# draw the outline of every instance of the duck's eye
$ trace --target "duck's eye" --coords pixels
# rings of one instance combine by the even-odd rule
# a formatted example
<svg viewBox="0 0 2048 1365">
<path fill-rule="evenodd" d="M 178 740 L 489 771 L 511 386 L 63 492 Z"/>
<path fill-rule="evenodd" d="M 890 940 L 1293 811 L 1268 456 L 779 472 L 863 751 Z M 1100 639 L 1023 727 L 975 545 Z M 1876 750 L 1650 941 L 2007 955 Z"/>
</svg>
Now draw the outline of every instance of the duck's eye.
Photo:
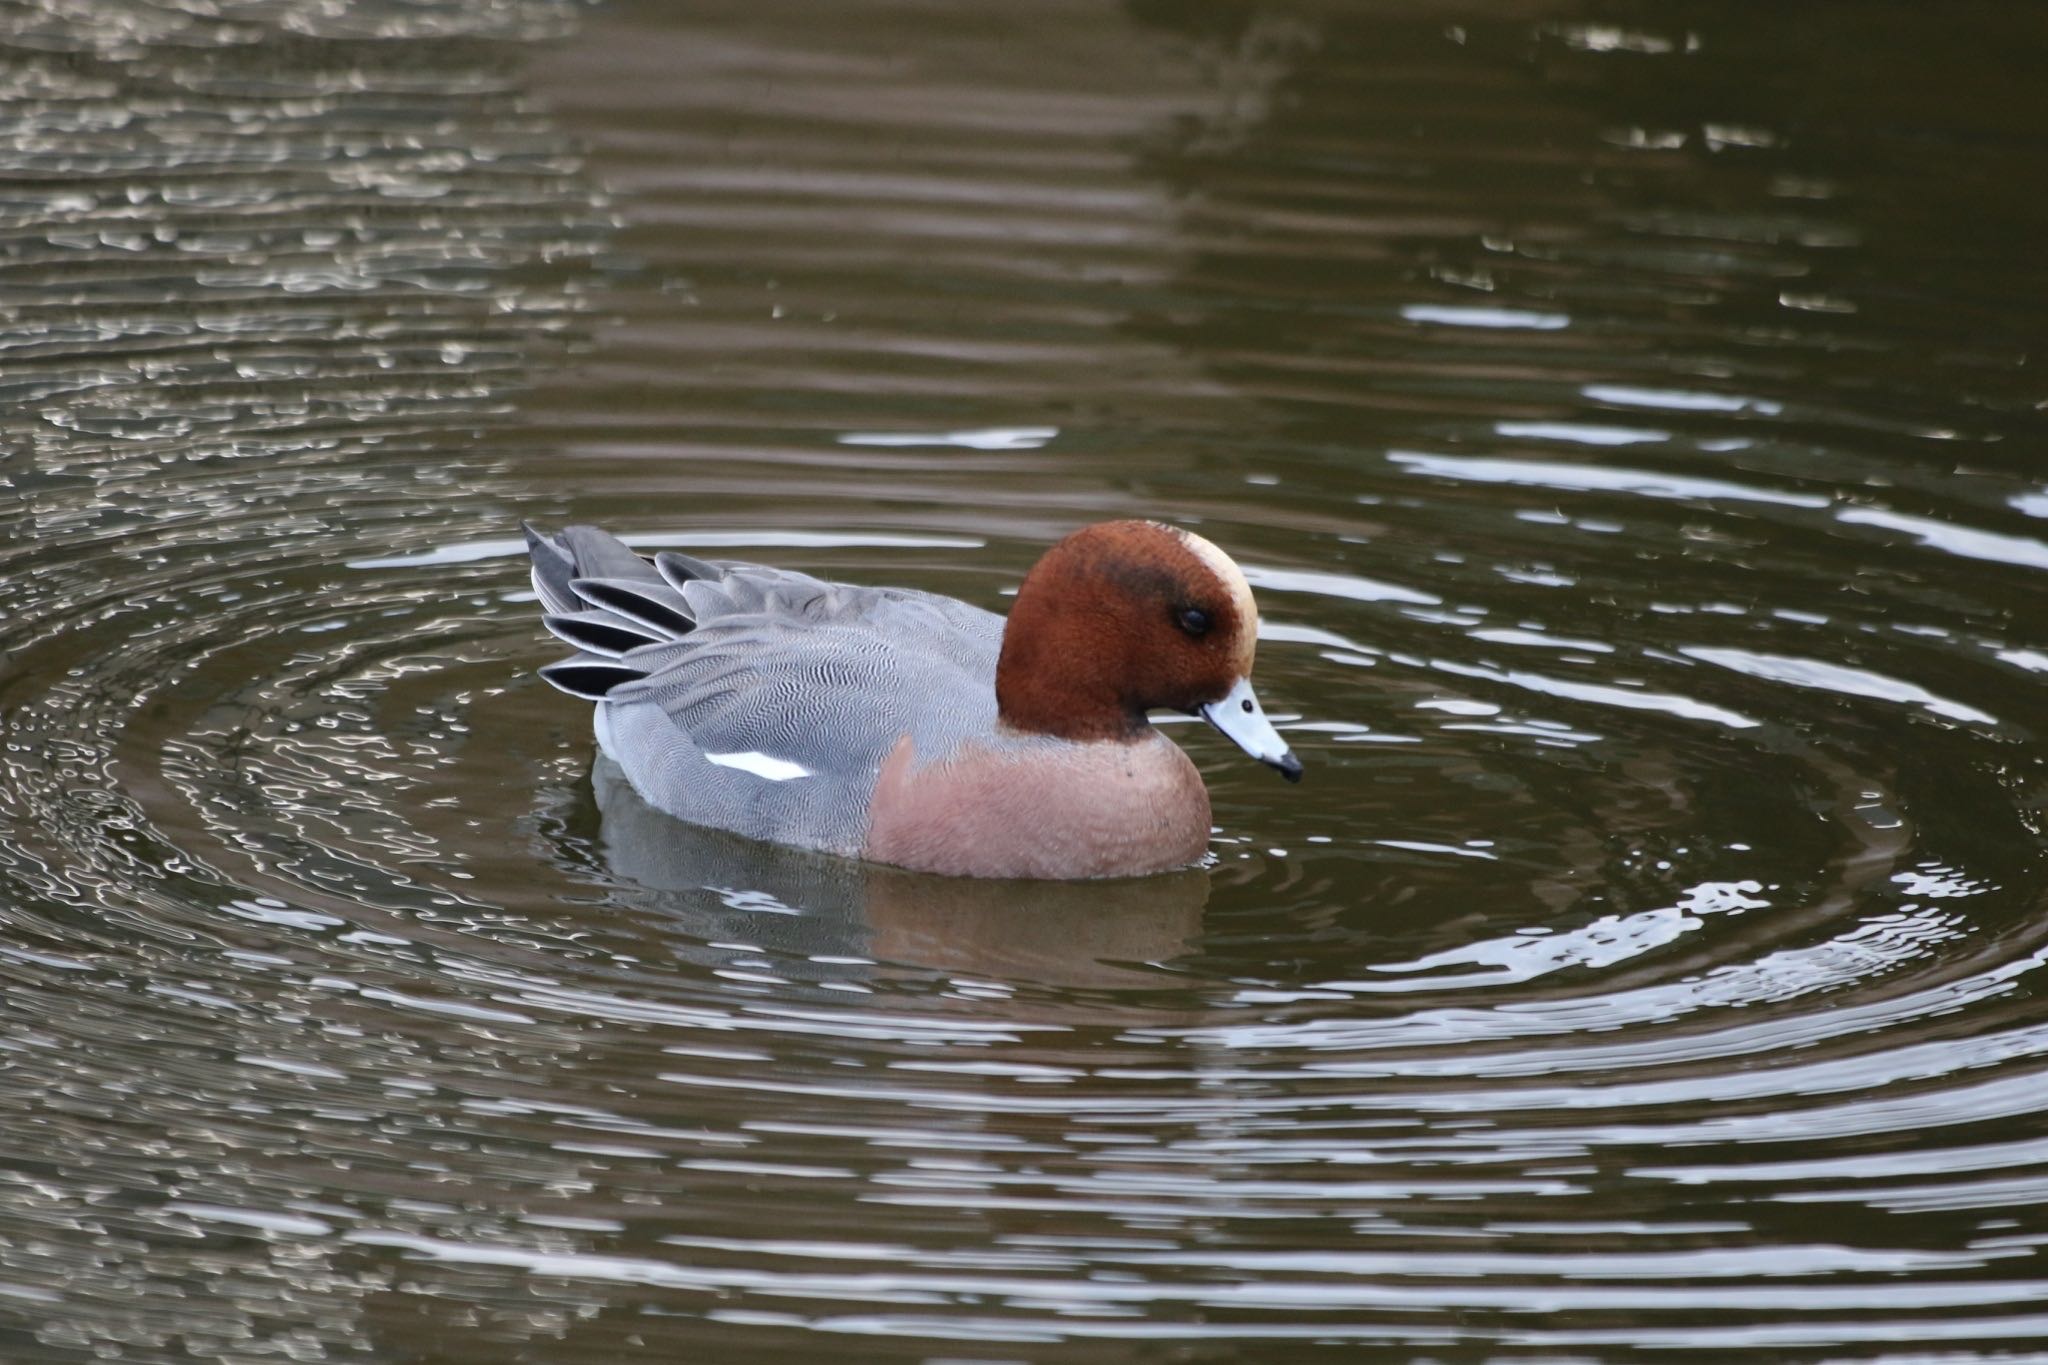
<svg viewBox="0 0 2048 1365">
<path fill-rule="evenodd" d="M 1179 610 L 1177 614 L 1177 622 L 1181 629 L 1191 636 L 1200 637 L 1210 629 L 1211 621 L 1209 614 L 1198 608 L 1189 607 Z"/>
</svg>

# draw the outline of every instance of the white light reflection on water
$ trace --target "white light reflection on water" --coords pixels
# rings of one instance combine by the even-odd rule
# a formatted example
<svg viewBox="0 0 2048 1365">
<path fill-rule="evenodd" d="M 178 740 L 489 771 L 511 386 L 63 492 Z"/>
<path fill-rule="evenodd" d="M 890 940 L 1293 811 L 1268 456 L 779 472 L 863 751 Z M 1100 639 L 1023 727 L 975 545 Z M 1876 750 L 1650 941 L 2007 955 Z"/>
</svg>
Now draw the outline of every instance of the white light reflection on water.
<svg viewBox="0 0 2048 1365">
<path fill-rule="evenodd" d="M 1833 497 L 1756 487 L 1726 480 L 1642 470 L 1519 459 L 1447 456 L 1396 450 L 1386 458 L 1415 472 L 1435 477 L 1532 486 L 1568 491 L 1606 491 L 1632 493 L 1653 498 L 1720 500 L 1763 503 L 1800 508 L 1828 508 L 1834 501 Z"/>
<path fill-rule="evenodd" d="M 1685 412 L 1755 413 L 1768 416 L 1780 415 L 1784 409 L 1781 403 L 1756 397 L 1685 390 L 1643 388 L 1629 385 L 1607 384 L 1591 384 L 1581 390 L 1588 399 L 1620 406 L 1643 407 Z"/>
<path fill-rule="evenodd" d="M 1997 718 L 1979 710 L 1935 695 L 1924 687 L 1872 671 L 1824 661 L 1722 647 L 1688 646 L 1680 648 L 1684 655 L 1765 680 L 1847 696 L 1879 699 L 1917 706 L 1950 719 L 1996 726 Z"/>
<path fill-rule="evenodd" d="M 1402 307 L 1401 316 L 1410 321 L 1450 326 L 1494 329 L 1552 331 L 1566 329 L 1572 321 L 1568 315 L 1530 310 L 1480 306 L 1411 304 Z"/>
<path fill-rule="evenodd" d="M 639 532 L 628 530 L 619 532 L 619 538 L 635 548 L 718 549 L 743 548 L 839 548 L 848 547 L 958 549 L 981 548 L 985 541 L 961 537 L 900 535 L 884 533 L 781 530 L 736 531 Z M 346 561 L 352 569 L 392 569 L 461 564 L 504 558 L 524 559 L 529 550 L 524 538 L 494 537 L 400 555 L 368 557 Z"/>
<path fill-rule="evenodd" d="M 1852 507 L 1839 510 L 1837 519 L 1848 524 L 1873 526 L 1899 531 L 1915 538 L 1919 544 L 1961 557 L 2037 569 L 2048 569 L 2048 544 L 2032 538 L 1995 533 L 1953 523 L 1875 508 Z"/>
<path fill-rule="evenodd" d="M 936 446 L 981 451 L 1016 451 L 1041 449 L 1059 435 L 1058 427 L 1012 427 L 930 433 L 906 432 L 871 432 L 842 434 L 836 438 L 840 444 L 854 446 L 910 447 Z"/>
</svg>

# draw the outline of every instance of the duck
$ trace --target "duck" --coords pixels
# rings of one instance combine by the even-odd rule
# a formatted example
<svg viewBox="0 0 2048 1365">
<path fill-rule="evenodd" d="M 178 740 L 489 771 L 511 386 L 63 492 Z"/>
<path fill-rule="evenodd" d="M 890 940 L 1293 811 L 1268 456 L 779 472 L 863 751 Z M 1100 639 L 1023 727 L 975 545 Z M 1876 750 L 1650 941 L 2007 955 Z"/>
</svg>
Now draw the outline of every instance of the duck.
<svg viewBox="0 0 2048 1365">
<path fill-rule="evenodd" d="M 1245 575 L 1223 550 L 1191 531 L 1157 521 L 1117 520 L 1082 527 L 1047 548 L 1021 583 L 1007 617 L 925 590 L 829 582 L 797 571 L 662 551 L 646 559 L 600 528 L 573 524 L 553 533 L 525 524 L 533 584 L 547 630 L 578 652 L 537 671 L 554 688 L 593 703 L 597 749 L 649 806 L 681 821 L 778 844 L 944 876 L 1052 880 L 1145 876 L 1198 865 L 1209 856 L 1211 801 L 1196 765 L 1150 718 L 1161 710 L 1204 718 L 1252 758 L 1299 782 L 1303 767 L 1266 715 L 1250 684 L 1259 614 Z"/>
</svg>

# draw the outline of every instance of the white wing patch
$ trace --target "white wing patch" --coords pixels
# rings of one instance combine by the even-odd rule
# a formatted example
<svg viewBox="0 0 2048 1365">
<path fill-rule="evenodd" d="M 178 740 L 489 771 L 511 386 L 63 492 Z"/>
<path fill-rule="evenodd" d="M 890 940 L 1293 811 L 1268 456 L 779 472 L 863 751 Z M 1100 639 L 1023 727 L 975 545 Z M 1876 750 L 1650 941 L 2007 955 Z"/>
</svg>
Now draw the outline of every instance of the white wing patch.
<svg viewBox="0 0 2048 1365">
<path fill-rule="evenodd" d="M 768 780 L 779 782 L 812 776 L 810 771 L 795 762 L 754 751 L 729 753 L 706 753 L 704 757 L 707 761 L 716 765 L 737 769 Z"/>
</svg>

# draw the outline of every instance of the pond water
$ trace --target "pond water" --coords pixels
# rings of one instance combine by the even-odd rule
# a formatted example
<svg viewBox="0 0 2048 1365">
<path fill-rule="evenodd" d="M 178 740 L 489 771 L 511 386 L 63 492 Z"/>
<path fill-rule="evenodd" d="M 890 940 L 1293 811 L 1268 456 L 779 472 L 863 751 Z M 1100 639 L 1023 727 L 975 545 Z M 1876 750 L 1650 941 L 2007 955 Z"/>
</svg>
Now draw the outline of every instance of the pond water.
<svg viewBox="0 0 2048 1365">
<path fill-rule="evenodd" d="M 2048 1358 L 2048 916 L 2043 905 L 2048 545 L 2041 7 L 1540 0 L 1011 4 L 73 0 L 12 10 L 0 46 L 0 1357 L 10 1361 L 2006 1361 Z M 592 780 L 588 709 L 548 689 L 516 521 L 596 520 L 633 540 L 1002 602 L 1041 547 L 1085 521 L 1133 514 L 1194 525 L 1243 561 L 1264 605 L 1259 690 L 1309 768 L 1297 789 L 1192 726 L 1176 730 L 1211 782 L 1219 828 L 1209 869 L 1095 887 L 981 884 L 862 869 L 688 831 Z"/>
</svg>

